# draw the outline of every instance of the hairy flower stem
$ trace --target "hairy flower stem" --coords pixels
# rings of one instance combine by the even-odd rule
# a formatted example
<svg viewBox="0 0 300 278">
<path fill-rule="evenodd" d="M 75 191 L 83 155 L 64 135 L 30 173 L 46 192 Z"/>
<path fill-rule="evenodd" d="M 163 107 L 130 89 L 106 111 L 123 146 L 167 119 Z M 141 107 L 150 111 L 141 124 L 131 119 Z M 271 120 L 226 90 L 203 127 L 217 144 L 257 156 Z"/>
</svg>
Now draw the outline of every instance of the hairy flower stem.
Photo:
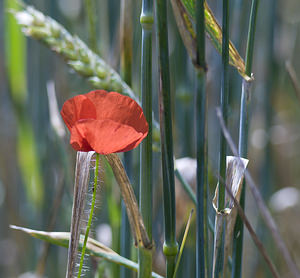
<svg viewBox="0 0 300 278">
<path fill-rule="evenodd" d="M 156 0 L 156 7 L 158 43 L 160 84 L 159 99 L 161 142 L 163 184 L 164 206 L 164 218 L 165 240 L 163 249 L 167 262 L 166 277 L 173 277 L 174 270 L 175 268 L 176 256 L 178 252 L 178 245 L 176 239 L 176 219 L 175 196 L 174 168 L 173 151 L 172 123 L 171 110 L 171 97 L 170 86 L 169 61 L 167 19 L 167 0 Z"/>
<path fill-rule="evenodd" d="M 148 135 L 141 144 L 140 153 L 140 180 L 139 205 L 142 217 L 144 221 L 146 230 L 150 241 L 152 241 L 152 162 L 152 85 L 152 28 L 154 20 L 153 17 L 153 4 L 152 0 L 143 0 L 140 21 L 142 28 L 142 41 L 141 88 L 142 107 L 149 126 Z M 139 277 L 151 277 L 152 267 L 152 254 L 151 250 L 139 248 Z"/>
<path fill-rule="evenodd" d="M 250 88 L 251 82 L 243 80 L 242 87 L 240 117 L 239 144 L 239 156 L 245 158 L 247 157 L 248 143 L 248 112 L 249 108 Z M 240 278 L 242 273 L 242 264 L 243 242 L 243 237 L 244 227 L 242 219 L 238 215 L 234 231 L 233 259 L 233 263 L 232 278 Z M 251 77 L 252 71 L 252 67 L 254 47 L 254 43 L 256 24 L 257 11 L 259 2 L 259 0 L 253 0 L 252 2 L 248 35 L 246 54 L 246 74 Z M 243 210 L 245 207 L 245 182 L 244 180 L 241 195 L 240 204 Z"/>
<path fill-rule="evenodd" d="M 82 269 L 83 265 L 84 257 L 86 249 L 86 246 L 88 238 L 92 220 L 93 216 L 94 209 L 95 207 L 96 193 L 98 177 L 99 167 L 99 155 L 100 154 L 96 153 L 96 161 L 94 179 L 93 191 L 92 202 L 89 217 L 87 226 L 83 245 L 82 250 L 79 268 L 77 277 L 80 278 L 81 276 Z"/>
</svg>

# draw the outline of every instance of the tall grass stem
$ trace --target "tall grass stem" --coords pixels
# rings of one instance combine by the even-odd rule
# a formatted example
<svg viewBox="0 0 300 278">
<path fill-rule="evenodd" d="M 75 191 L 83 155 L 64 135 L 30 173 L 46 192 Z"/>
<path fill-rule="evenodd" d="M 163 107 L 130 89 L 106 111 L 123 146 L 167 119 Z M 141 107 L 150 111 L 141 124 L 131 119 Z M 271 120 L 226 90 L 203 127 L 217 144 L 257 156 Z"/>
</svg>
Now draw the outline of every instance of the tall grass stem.
<svg viewBox="0 0 300 278">
<path fill-rule="evenodd" d="M 126 83 L 131 87 L 132 79 L 132 38 L 133 34 L 132 29 L 132 0 L 121 0 L 120 3 L 120 72 L 121 76 Z M 131 253 L 132 240 L 130 230 L 130 226 L 126 210 L 126 207 L 122 199 L 121 214 L 121 228 L 120 235 L 121 233 L 120 244 L 120 251 L 121 255 L 130 259 Z M 132 182 L 133 174 L 133 152 L 129 151 L 124 153 L 124 164 L 128 177 Z M 121 267 L 120 272 L 121 278 L 125 278 L 130 276 L 131 272 L 127 267 Z"/>
<path fill-rule="evenodd" d="M 196 140 L 197 162 L 197 188 L 196 192 L 197 200 L 196 227 L 196 278 L 205 278 L 208 267 L 207 262 L 208 262 L 207 241 L 205 238 L 208 234 L 206 230 L 207 228 L 206 192 L 207 170 L 206 121 L 206 80 L 205 43 L 205 11 L 204 0 L 196 0 L 196 31 L 197 53 L 197 63 L 199 67 L 197 70 L 196 93 L 196 124 L 195 122 L 196 130 Z"/>
<path fill-rule="evenodd" d="M 229 80 L 229 19 L 229 0 L 223 0 L 222 32 L 222 68 L 221 87 L 220 104 L 225 123 L 227 124 L 228 114 Z M 218 206 L 218 210 L 221 211 L 225 208 L 225 187 L 221 182 L 226 180 L 226 166 L 227 144 L 224 136 L 221 132 L 220 137 L 219 167 L 220 178 L 219 179 Z M 225 224 L 225 220 L 222 228 L 221 226 L 221 231 L 220 235 L 219 246 L 214 248 L 218 250 L 217 254 L 215 259 L 216 263 L 215 273 L 213 273 L 213 277 L 218 277 L 223 272 L 224 264 L 223 266 L 224 246 Z M 216 237 L 218 234 L 215 230 L 215 245 L 217 241 Z"/>
<path fill-rule="evenodd" d="M 140 18 L 140 22 L 142 27 L 142 46 L 141 69 L 141 102 L 144 113 L 149 126 L 148 135 L 141 144 L 140 153 L 140 192 L 139 205 L 141 213 L 150 242 L 152 239 L 152 179 L 153 181 L 152 172 L 152 28 L 154 20 L 153 15 L 153 4 L 152 0 L 142 0 L 142 9 Z M 151 250 L 140 248 L 139 251 L 139 277 L 151 277 L 152 265 L 152 254 Z"/>
<path fill-rule="evenodd" d="M 158 44 L 159 66 L 160 83 L 159 90 L 159 101 L 160 123 L 161 146 L 163 181 L 164 214 L 164 224 L 165 240 L 163 249 L 167 262 L 166 277 L 173 277 L 175 266 L 176 257 L 178 250 L 178 245 L 176 239 L 176 220 L 175 197 L 174 169 L 173 150 L 171 103 L 170 81 L 169 64 L 168 35 L 167 4 L 167 0 L 156 0 L 156 17 Z"/>
</svg>

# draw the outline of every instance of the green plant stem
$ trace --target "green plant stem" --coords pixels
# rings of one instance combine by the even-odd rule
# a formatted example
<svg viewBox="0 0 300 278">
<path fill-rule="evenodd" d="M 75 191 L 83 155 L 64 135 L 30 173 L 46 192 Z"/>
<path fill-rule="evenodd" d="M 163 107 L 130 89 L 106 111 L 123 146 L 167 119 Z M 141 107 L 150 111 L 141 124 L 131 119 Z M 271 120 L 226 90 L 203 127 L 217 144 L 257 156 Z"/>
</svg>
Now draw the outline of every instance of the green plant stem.
<svg viewBox="0 0 300 278">
<path fill-rule="evenodd" d="M 152 8 L 153 4 L 151 0 L 144 0 L 143 3 L 142 13 L 140 19 L 142 27 L 142 59 L 141 72 L 142 70 L 141 83 L 142 107 L 148 123 L 149 127 L 148 135 L 141 144 L 141 149 L 140 156 L 141 160 L 140 177 L 140 206 L 141 212 L 150 241 L 152 238 L 152 85 L 152 33 L 153 15 Z"/>
<path fill-rule="evenodd" d="M 97 42 L 95 18 L 95 0 L 85 0 L 85 7 L 88 20 L 89 38 L 90 46 L 92 50 L 96 53 L 97 53 Z"/>
<path fill-rule="evenodd" d="M 83 245 L 82 250 L 79 268 L 77 277 L 80 278 L 82 270 L 84 258 L 86 248 L 86 244 L 87 242 L 90 229 L 93 216 L 94 208 L 95 207 L 96 193 L 98 177 L 99 167 L 99 155 L 100 154 L 96 153 L 96 164 L 94 178 L 93 192 L 92 201 L 89 217 L 87 226 Z"/>
<path fill-rule="evenodd" d="M 229 62 L 229 0 L 223 0 L 223 16 L 222 29 L 223 33 L 222 42 L 222 71 L 221 92 L 220 103 L 223 117 L 226 124 L 227 124 L 228 112 L 228 105 L 229 83 L 229 72 L 228 68 Z M 226 170 L 226 159 L 227 145 L 226 140 L 223 134 L 221 132 L 220 141 L 220 158 L 219 163 L 220 171 L 220 177 L 219 184 L 220 182 L 219 190 L 218 205 L 218 209 L 220 210 L 224 209 L 225 193 L 225 187 L 221 184 L 223 179 L 225 182 Z"/>
<path fill-rule="evenodd" d="M 171 105 L 170 86 L 169 61 L 167 19 L 167 4 L 165 0 L 156 0 L 156 7 L 158 43 L 160 81 L 159 100 L 161 143 L 162 166 L 163 182 L 164 210 L 164 224 L 165 240 L 163 250 L 166 257 L 167 264 L 166 277 L 173 277 L 176 257 L 178 250 L 178 245 L 176 239 L 176 220 L 175 197 L 174 171 L 173 148 L 172 128 Z"/>
<path fill-rule="evenodd" d="M 229 0 L 223 0 L 222 32 L 222 72 L 221 89 L 220 104 L 223 117 L 227 126 L 228 112 L 228 106 L 229 84 Z M 218 203 L 218 210 L 221 211 L 225 208 L 225 187 L 223 183 L 226 179 L 226 165 L 227 145 L 226 140 L 223 134 L 221 132 L 220 137 L 220 142 L 219 165 L 219 180 Z M 213 273 L 214 277 L 218 277 L 223 271 L 224 266 L 223 263 L 224 250 L 225 220 L 223 226 L 221 228 L 219 246 L 213 248 L 218 249 L 215 260 L 216 260 L 216 267 Z M 215 237 L 219 234 L 215 232 Z M 215 242 L 216 244 L 216 237 Z"/>
<path fill-rule="evenodd" d="M 154 20 L 153 15 L 153 4 L 152 0 L 143 0 L 140 21 L 142 28 L 142 47 L 141 70 L 141 89 L 142 107 L 149 126 L 148 136 L 143 141 L 141 144 L 140 153 L 140 178 L 139 205 L 141 213 L 150 242 L 152 239 L 152 161 L 152 28 Z M 143 248 L 139 248 L 139 277 L 151 277 L 152 267 L 152 252 Z"/>
<path fill-rule="evenodd" d="M 206 106 L 205 77 L 205 72 L 200 70 L 197 74 L 197 85 L 196 108 L 196 137 L 197 147 L 196 145 L 197 153 L 197 190 L 196 194 L 197 198 L 197 212 L 196 219 L 197 223 L 196 246 L 196 277 L 200 278 L 205 278 L 205 262 L 207 259 L 206 255 L 204 251 L 206 246 L 205 237 L 205 233 L 206 225 L 207 221 L 205 221 L 207 212 L 206 207 L 206 196 L 205 191 L 207 176 L 207 168 L 206 161 L 207 163 L 206 150 L 206 140 L 205 132 L 206 134 L 205 123 Z"/>
<path fill-rule="evenodd" d="M 245 158 L 247 157 L 248 141 L 248 118 L 249 102 L 250 86 L 251 82 L 243 80 L 242 87 L 240 117 L 239 144 L 239 156 Z M 242 271 L 243 238 L 244 228 L 242 219 L 238 215 L 234 230 L 233 261 L 233 265 L 232 278 L 240 278 Z M 254 47 L 254 42 L 256 26 L 257 11 L 259 2 L 259 0 L 253 0 L 252 2 L 248 35 L 247 43 L 246 56 L 246 61 L 245 66 L 247 75 L 251 77 L 252 71 L 252 67 Z M 243 183 L 241 195 L 240 204 L 244 211 L 245 205 L 245 180 Z"/>
<path fill-rule="evenodd" d="M 207 170 L 206 141 L 206 88 L 205 90 L 206 82 L 206 76 L 205 69 L 206 71 L 205 54 L 205 13 L 204 0 L 196 0 L 196 31 L 197 53 L 197 63 L 199 67 L 197 71 L 196 96 L 196 139 L 197 161 L 197 200 L 196 229 L 196 278 L 206 278 L 206 271 L 205 263 L 208 259 L 207 245 L 207 241 L 205 241 L 205 234 L 209 234 L 205 231 L 207 227 L 206 192 Z"/>
<path fill-rule="evenodd" d="M 131 87 L 132 79 L 132 0 L 121 0 L 120 3 L 120 64 L 120 72 L 121 76 L 126 83 Z M 130 258 L 131 256 L 132 236 L 131 238 L 130 226 L 126 210 L 126 207 L 122 199 L 121 225 L 121 229 L 120 248 L 120 252 L 123 257 Z M 129 151 L 124 153 L 124 163 L 126 172 L 130 181 L 132 181 L 133 175 L 133 171 L 132 167 L 133 161 L 133 151 Z M 126 278 L 131 275 L 131 271 L 127 268 L 121 266 L 120 273 L 121 278 Z"/>
</svg>

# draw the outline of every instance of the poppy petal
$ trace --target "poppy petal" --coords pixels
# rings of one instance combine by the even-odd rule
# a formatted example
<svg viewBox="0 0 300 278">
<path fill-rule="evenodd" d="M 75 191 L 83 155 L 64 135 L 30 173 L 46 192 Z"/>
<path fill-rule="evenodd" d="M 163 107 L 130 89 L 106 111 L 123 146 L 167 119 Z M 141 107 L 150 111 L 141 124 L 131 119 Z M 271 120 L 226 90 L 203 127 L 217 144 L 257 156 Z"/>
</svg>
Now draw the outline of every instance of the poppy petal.
<svg viewBox="0 0 300 278">
<path fill-rule="evenodd" d="M 115 92 L 107 92 L 103 90 L 95 90 L 97 91 L 92 91 L 86 94 L 85 96 L 90 99 L 93 104 L 95 105 L 97 114 L 97 119 L 109 119 L 132 127 L 138 131 L 143 133 L 148 132 L 148 124 L 143 113 L 143 111 L 136 101 L 127 96 L 125 96 Z"/>
<path fill-rule="evenodd" d="M 77 126 L 79 126 L 76 124 L 71 128 L 70 133 L 71 131 L 70 143 L 73 148 L 78 151 L 82 151 L 86 152 L 91 151 L 93 150 L 84 137 L 81 133 Z"/>
<path fill-rule="evenodd" d="M 139 142 L 147 135 L 137 131 L 133 128 L 129 126 L 118 123 L 108 119 L 103 120 L 82 120 L 76 123 L 76 128 L 79 133 L 83 136 L 94 151 L 101 154 L 107 154 L 111 153 L 120 152 L 131 147 L 131 149 L 137 146 L 137 142 Z"/>
<path fill-rule="evenodd" d="M 70 131 L 77 121 L 83 119 L 96 119 L 96 109 L 94 104 L 85 96 L 87 95 L 78 95 L 66 101 L 63 106 L 61 111 L 61 115 L 66 125 Z"/>
</svg>

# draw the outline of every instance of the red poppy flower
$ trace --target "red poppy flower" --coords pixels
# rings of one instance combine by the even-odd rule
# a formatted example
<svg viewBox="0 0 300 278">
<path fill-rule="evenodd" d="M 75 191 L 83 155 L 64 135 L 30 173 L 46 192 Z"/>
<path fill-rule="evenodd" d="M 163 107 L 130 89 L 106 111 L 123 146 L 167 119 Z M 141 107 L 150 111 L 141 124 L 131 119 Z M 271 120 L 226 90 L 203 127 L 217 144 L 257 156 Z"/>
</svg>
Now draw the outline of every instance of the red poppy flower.
<svg viewBox="0 0 300 278">
<path fill-rule="evenodd" d="M 94 151 L 101 154 L 105 154 L 128 151 L 138 146 L 141 141 L 148 135 L 148 124 L 144 116 L 142 108 L 131 98 L 115 92 L 107 92 L 103 90 L 96 90 L 85 94 L 76 96 L 66 101 L 63 106 L 61 112 L 62 117 L 71 134 L 70 143 L 75 150 L 80 151 Z"/>
</svg>

